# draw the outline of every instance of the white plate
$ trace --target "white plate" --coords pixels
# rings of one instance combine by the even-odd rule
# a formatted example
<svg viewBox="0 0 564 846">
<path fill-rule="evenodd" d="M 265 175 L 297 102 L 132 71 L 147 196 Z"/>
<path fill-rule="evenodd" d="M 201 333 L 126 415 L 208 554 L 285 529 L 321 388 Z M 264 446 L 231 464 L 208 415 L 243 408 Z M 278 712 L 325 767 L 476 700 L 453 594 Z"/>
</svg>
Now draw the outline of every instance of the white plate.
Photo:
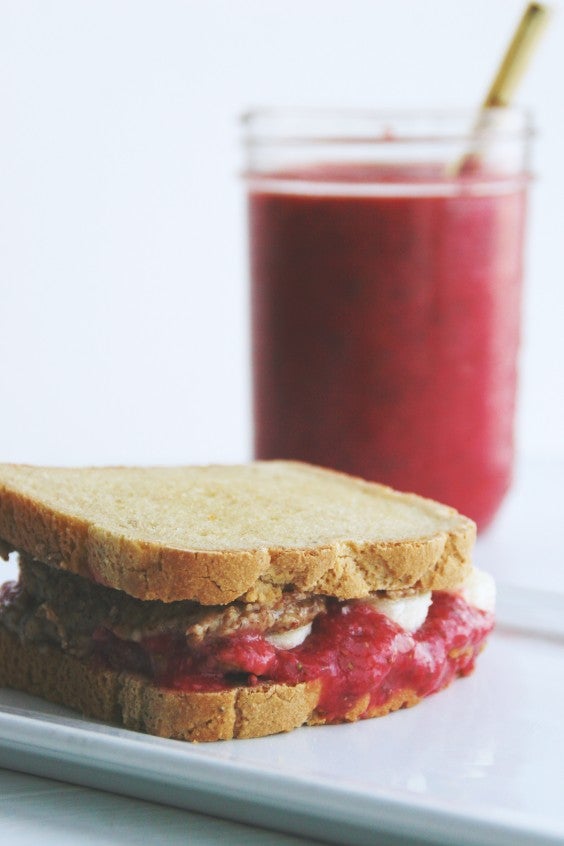
<svg viewBox="0 0 564 846">
<path fill-rule="evenodd" d="M 154 738 L 97 723 L 14 691 L 0 690 L 0 765 L 255 824 L 341 843 L 373 844 L 376 833 L 447 844 L 494 844 L 504 846 L 564 843 L 564 721 L 561 716 L 564 693 L 564 597 L 540 592 L 535 595 L 514 587 L 501 590 L 497 629 L 479 660 L 476 673 L 412 709 L 375 720 L 345 726 L 305 728 L 286 735 L 254 740 L 194 745 Z"/>
</svg>

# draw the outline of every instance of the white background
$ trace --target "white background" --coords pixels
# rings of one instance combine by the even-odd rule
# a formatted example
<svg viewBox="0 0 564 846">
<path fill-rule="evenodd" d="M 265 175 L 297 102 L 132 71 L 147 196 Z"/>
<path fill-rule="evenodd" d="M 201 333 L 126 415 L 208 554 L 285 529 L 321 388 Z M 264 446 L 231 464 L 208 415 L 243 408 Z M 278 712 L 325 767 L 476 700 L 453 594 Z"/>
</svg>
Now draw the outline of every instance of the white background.
<svg viewBox="0 0 564 846">
<path fill-rule="evenodd" d="M 473 106 L 478 103 L 523 6 L 518 0 L 105 0 L 0 0 L 0 397 L 0 460 L 51 463 L 238 461 L 250 457 L 250 427 L 245 226 L 238 114 L 255 105 Z M 528 244 L 518 437 L 521 454 L 564 456 L 563 320 L 564 316 L 564 2 L 554 0 L 555 18 L 517 98 L 533 110 L 538 131 L 534 154 L 535 173 Z"/>
</svg>

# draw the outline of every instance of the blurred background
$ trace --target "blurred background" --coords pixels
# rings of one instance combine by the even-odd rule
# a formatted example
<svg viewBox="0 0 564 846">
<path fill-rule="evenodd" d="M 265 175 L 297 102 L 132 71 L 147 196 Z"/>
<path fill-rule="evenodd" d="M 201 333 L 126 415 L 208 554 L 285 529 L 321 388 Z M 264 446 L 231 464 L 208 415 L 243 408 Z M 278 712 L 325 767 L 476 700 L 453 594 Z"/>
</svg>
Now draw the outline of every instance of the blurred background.
<svg viewBox="0 0 564 846">
<path fill-rule="evenodd" d="M 250 107 L 264 105 L 407 107 L 477 106 L 525 3 L 518 0 L 219 0 L 0 0 L 0 396 L 0 460 L 45 463 L 179 463 L 246 460 L 251 453 L 251 423 L 245 201 L 239 176 L 243 163 L 238 115 Z M 518 431 L 519 454 L 548 459 L 564 456 L 564 160 L 561 147 L 564 136 L 564 0 L 553 0 L 554 18 L 517 98 L 532 110 L 537 131 L 527 253 Z"/>
</svg>

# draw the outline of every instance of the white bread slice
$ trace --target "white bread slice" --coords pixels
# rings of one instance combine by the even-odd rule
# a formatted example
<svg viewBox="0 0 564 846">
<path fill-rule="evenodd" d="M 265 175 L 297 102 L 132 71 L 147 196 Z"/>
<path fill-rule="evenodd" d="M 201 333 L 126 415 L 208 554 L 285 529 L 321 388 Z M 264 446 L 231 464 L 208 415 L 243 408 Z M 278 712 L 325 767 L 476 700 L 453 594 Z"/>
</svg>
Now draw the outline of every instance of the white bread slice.
<svg viewBox="0 0 564 846">
<path fill-rule="evenodd" d="M 8 686 L 68 707 L 94 718 L 123 725 L 127 728 L 159 736 L 188 741 L 210 741 L 257 737 L 290 731 L 304 724 L 317 725 L 326 723 L 326 716 L 316 711 L 321 689 L 319 681 L 312 681 L 293 685 L 274 683 L 209 692 L 183 692 L 159 688 L 146 678 L 130 673 L 107 669 L 64 653 L 53 646 L 23 643 L 0 625 L 0 686 Z M 384 705 L 367 710 L 367 697 L 360 697 L 341 722 L 381 716 L 398 709 L 416 704 L 420 698 L 411 690 L 395 691 Z"/>
<path fill-rule="evenodd" d="M 437 590 L 458 587 L 471 569 L 470 555 L 475 536 L 475 524 L 447 506 L 346 475 L 296 462 L 272 461 L 228 466 L 162 467 L 45 468 L 22 465 L 0 465 L 0 538 L 8 547 L 142 599 L 194 600 L 204 604 L 226 604 L 240 597 L 247 601 L 273 601 L 285 587 L 347 599 L 363 597 L 374 591 Z"/>
</svg>

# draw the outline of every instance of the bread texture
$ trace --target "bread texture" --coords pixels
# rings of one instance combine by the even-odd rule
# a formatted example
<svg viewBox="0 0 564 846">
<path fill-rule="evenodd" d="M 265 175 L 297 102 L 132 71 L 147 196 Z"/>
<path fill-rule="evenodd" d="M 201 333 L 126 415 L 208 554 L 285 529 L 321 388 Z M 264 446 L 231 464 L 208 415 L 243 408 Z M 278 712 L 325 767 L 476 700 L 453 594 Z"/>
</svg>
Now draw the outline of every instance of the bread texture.
<svg viewBox="0 0 564 846">
<path fill-rule="evenodd" d="M 469 571 L 476 524 L 451 508 L 428 499 L 299 462 L 273 461 L 224 466 L 51 468 L 0 464 L 0 538 L 5 547 L 142 599 L 193 600 L 206 605 L 226 604 L 238 599 L 249 602 L 273 602 L 286 589 L 332 596 L 341 599 L 362 598 L 375 591 L 446 590 L 459 586 Z"/>
<path fill-rule="evenodd" d="M 0 625 L 0 686 L 8 686 L 78 711 L 89 717 L 120 725 L 126 728 L 163 737 L 187 741 L 210 741 L 258 737 L 290 731 L 303 725 L 320 725 L 326 722 L 325 717 L 316 711 L 320 693 L 320 682 L 314 681 L 294 685 L 273 684 L 234 688 L 216 692 L 181 692 L 159 688 L 143 677 L 96 666 L 93 662 L 82 661 L 49 645 L 25 644 Z M 351 708 L 344 721 L 381 716 L 398 709 L 416 704 L 420 700 L 412 691 L 404 690 L 395 693 L 385 705 L 366 711 L 367 698 L 363 697 Z"/>
</svg>

